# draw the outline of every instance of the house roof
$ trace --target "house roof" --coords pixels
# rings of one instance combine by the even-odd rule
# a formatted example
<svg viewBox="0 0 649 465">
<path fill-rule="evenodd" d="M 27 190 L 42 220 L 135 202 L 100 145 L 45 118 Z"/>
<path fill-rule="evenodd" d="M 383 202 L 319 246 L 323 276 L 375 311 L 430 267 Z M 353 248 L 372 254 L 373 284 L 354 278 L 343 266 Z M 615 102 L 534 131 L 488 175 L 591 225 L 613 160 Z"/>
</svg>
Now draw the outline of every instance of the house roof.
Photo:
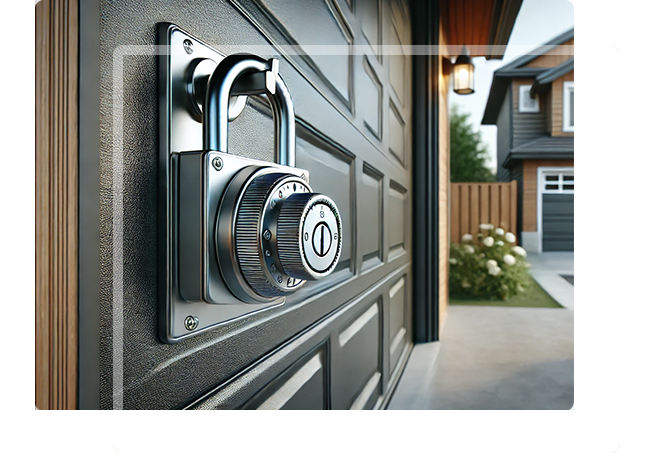
<svg viewBox="0 0 649 465">
<path fill-rule="evenodd" d="M 532 96 L 533 95 L 545 88 L 551 83 L 569 72 L 574 70 L 574 57 L 569 58 L 569 59 L 557 66 L 549 69 L 537 75 L 531 89 Z"/>
<path fill-rule="evenodd" d="M 472 57 L 484 56 L 488 59 L 495 58 L 501 59 L 510 36 L 523 0 L 464 0 L 460 2 L 444 2 L 444 6 L 440 11 L 442 24 L 447 36 L 448 51 L 450 55 L 460 55 L 463 44 L 467 46 Z"/>
<path fill-rule="evenodd" d="M 570 71 L 570 69 L 563 71 L 563 65 L 574 67 L 574 57 L 558 66 L 553 68 L 538 68 L 526 67 L 529 63 L 548 52 L 559 45 L 575 37 L 573 28 L 553 38 L 544 44 L 498 69 L 494 73 L 489 96 L 481 124 L 496 124 L 499 111 L 512 78 L 534 77 L 539 80 L 539 76 L 544 75 L 544 79 L 550 78 L 553 80 Z M 554 77 L 554 74 L 563 72 L 564 73 Z"/>
<path fill-rule="evenodd" d="M 513 148 L 503 163 L 504 168 L 509 168 L 515 160 L 531 159 L 535 158 L 554 159 L 570 159 L 574 158 L 574 137 L 559 137 L 543 136 L 519 145 Z"/>
</svg>

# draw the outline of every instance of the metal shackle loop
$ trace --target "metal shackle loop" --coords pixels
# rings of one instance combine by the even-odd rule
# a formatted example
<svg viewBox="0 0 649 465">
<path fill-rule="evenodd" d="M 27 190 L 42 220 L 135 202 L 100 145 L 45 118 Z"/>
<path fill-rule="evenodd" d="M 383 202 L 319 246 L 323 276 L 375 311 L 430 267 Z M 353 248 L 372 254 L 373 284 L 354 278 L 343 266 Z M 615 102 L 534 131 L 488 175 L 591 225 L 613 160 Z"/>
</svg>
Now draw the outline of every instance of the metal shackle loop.
<svg viewBox="0 0 649 465">
<path fill-rule="evenodd" d="M 270 102 L 274 122 L 275 136 L 274 150 L 276 163 L 295 168 L 295 120 L 293 103 L 286 84 L 278 72 L 279 61 L 274 58 L 267 60 L 253 54 L 236 54 L 225 57 L 218 65 L 208 80 L 203 109 L 203 149 L 228 152 L 228 114 L 230 97 L 234 95 L 248 95 L 264 93 Z"/>
</svg>

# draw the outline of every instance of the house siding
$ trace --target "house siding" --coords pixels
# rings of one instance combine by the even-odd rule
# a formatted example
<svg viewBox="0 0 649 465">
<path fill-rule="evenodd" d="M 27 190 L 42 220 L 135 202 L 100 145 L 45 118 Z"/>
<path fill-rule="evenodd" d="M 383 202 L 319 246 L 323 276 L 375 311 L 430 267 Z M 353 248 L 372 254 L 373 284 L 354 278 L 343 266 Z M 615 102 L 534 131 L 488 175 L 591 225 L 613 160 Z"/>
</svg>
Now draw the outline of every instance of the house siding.
<svg viewBox="0 0 649 465">
<path fill-rule="evenodd" d="M 574 81 L 574 70 L 568 73 L 552 82 L 551 93 L 552 104 L 551 113 L 551 135 L 554 137 L 574 137 L 574 132 L 563 132 L 563 86 L 564 82 Z"/>
<path fill-rule="evenodd" d="M 439 187 L 439 210 L 438 214 L 439 228 L 439 305 L 438 317 L 440 333 L 446 320 L 448 305 L 448 263 L 450 244 L 450 133 L 449 121 L 448 90 L 451 69 L 448 59 L 444 59 L 444 52 L 438 56 L 440 73 L 439 77 L 438 100 L 439 136 L 438 149 Z M 439 42 L 441 49 L 445 50 L 447 43 L 447 32 L 444 26 L 444 22 L 440 22 Z"/>
<path fill-rule="evenodd" d="M 537 221 L 537 179 L 538 167 L 570 167 L 574 166 L 574 160 L 524 160 L 522 164 L 522 231 L 527 232 L 538 232 Z"/>
<path fill-rule="evenodd" d="M 512 90 L 511 85 L 503 100 L 497 122 L 497 180 L 501 182 L 510 180 L 509 170 L 505 169 L 502 165 L 510 151 L 512 146 L 512 100 L 511 96 Z"/>
<path fill-rule="evenodd" d="M 531 85 L 534 81 L 531 79 L 517 79 L 512 81 L 513 118 L 512 127 L 512 136 L 513 148 L 539 137 L 545 135 L 549 132 L 546 125 L 546 116 L 545 114 L 547 103 L 544 98 L 540 98 L 539 113 L 523 113 L 519 112 L 519 89 L 521 85 Z"/>
<path fill-rule="evenodd" d="M 518 237 L 522 229 L 522 219 L 523 211 L 522 213 L 524 184 L 523 183 L 523 164 L 519 163 L 512 167 L 510 172 L 511 174 L 511 180 L 517 182 L 517 193 L 518 193 L 516 201 L 517 216 L 516 217 L 517 219 L 515 227 L 515 233 Z"/>
</svg>

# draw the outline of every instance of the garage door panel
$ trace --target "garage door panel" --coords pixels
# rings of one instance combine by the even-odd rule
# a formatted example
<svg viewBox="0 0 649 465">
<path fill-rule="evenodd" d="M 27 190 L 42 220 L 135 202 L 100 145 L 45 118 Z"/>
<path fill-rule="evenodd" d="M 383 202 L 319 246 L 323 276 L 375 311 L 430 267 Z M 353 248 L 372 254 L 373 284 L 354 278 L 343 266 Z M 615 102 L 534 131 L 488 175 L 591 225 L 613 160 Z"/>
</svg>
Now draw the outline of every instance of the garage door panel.
<svg viewBox="0 0 649 465">
<path fill-rule="evenodd" d="M 154 153 L 159 138 L 156 115 L 155 57 L 128 58 L 148 73 L 125 72 L 124 121 L 138 121 L 139 126 L 123 144 L 127 179 L 124 185 L 126 239 L 124 257 L 126 311 L 124 335 L 113 335 L 112 282 L 112 185 L 110 176 L 101 176 L 101 265 L 102 269 L 100 364 L 102 409 L 113 407 L 114 344 L 123 342 L 123 404 L 125 408 L 181 408 L 203 396 L 211 398 L 195 408 L 372 408 L 395 384 L 401 366 L 396 361 L 412 344 L 410 291 L 411 243 L 411 76 L 409 57 L 374 58 L 396 33 L 405 45 L 411 34 L 407 6 L 402 1 L 393 21 L 390 1 L 367 2 L 368 9 L 339 7 L 344 0 L 309 0 L 287 11 L 285 2 L 237 0 L 231 2 L 136 0 L 121 3 L 101 0 L 101 114 L 107 118 L 100 128 L 102 169 L 109 172 L 113 164 L 113 106 L 111 97 L 114 49 L 124 44 L 153 44 L 156 21 L 170 21 L 224 53 L 243 52 L 258 45 L 285 44 L 281 37 L 290 35 L 298 46 L 330 43 L 345 47 L 366 39 L 375 46 L 368 50 L 369 58 L 346 56 L 323 57 L 303 55 L 280 57 L 280 71 L 290 90 L 296 108 L 297 166 L 310 171 L 312 189 L 332 197 L 342 214 L 344 240 L 338 270 L 326 280 L 307 284 L 279 307 L 248 315 L 173 346 L 157 341 L 156 288 L 156 247 L 139 248 L 128 244 L 151 243 L 157 218 L 134 213 L 155 211 L 155 189 L 143 189 L 157 180 L 156 162 L 141 153 Z M 255 97 L 240 119 L 231 123 L 231 148 L 237 155 L 268 159 L 272 156 L 273 138 L 270 111 Z M 336 363 L 332 361 L 339 335 L 347 335 Z M 294 50 L 293 45 L 277 45 L 275 57 Z M 312 330 L 318 333 L 301 344 L 293 343 Z M 389 291 L 403 278 L 403 283 L 393 298 Z M 359 321 L 355 331 L 344 333 Z M 369 92 L 359 91 L 362 83 Z"/>
<path fill-rule="evenodd" d="M 542 199 L 542 213 L 543 217 L 542 224 L 542 229 L 543 251 L 570 251 L 574 250 L 574 194 L 543 194 Z"/>
<path fill-rule="evenodd" d="M 366 308 L 362 307 L 340 331 L 332 350 L 332 391 L 333 409 L 346 409 L 353 408 L 358 409 L 371 408 L 370 400 L 378 398 L 380 377 L 381 323 L 381 310 L 382 304 L 379 299 Z"/>
</svg>

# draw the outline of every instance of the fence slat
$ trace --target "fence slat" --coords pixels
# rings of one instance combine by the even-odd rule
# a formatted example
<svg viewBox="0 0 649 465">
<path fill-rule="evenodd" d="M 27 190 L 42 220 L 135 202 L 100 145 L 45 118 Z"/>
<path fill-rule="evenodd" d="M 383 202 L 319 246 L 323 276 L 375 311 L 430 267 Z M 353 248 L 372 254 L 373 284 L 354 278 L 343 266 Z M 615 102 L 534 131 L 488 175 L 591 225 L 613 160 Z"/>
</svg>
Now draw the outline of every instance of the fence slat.
<svg viewBox="0 0 649 465">
<path fill-rule="evenodd" d="M 497 227 L 501 227 L 507 231 L 511 231 L 517 234 L 517 188 L 516 181 L 504 183 L 451 183 L 451 241 L 458 243 L 462 236 L 468 233 L 475 236 L 478 232 L 478 225 L 482 223 L 490 223 Z"/>
<path fill-rule="evenodd" d="M 459 206 L 460 190 L 460 186 L 456 184 L 451 184 L 451 199 L 455 199 L 456 208 L 451 207 L 451 242 L 459 243 L 460 239 L 460 211 Z"/>
</svg>

